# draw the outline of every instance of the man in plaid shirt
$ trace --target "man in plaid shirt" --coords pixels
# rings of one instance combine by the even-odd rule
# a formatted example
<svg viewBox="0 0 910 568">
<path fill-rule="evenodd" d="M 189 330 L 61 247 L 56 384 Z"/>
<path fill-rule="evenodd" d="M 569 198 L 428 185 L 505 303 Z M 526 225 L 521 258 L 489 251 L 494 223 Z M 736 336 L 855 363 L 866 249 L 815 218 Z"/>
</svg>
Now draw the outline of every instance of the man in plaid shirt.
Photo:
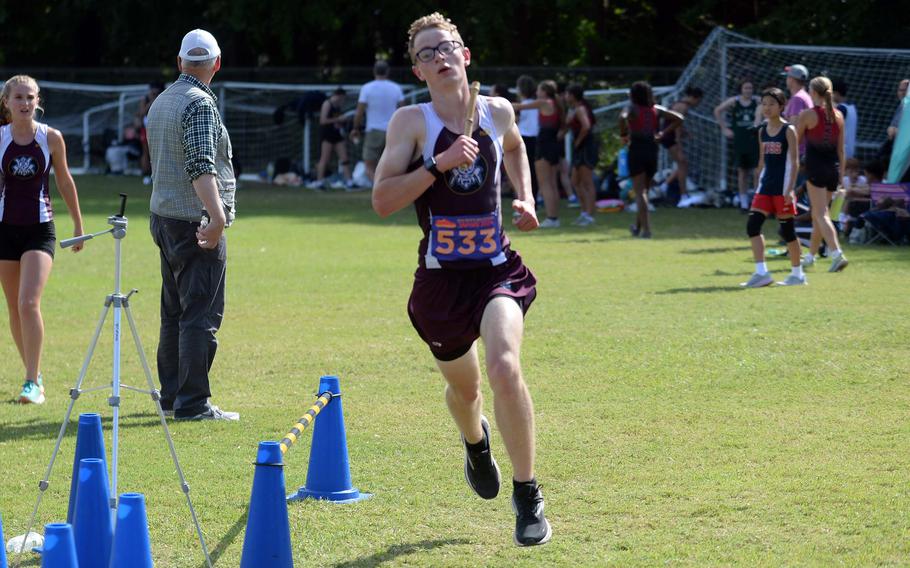
<svg viewBox="0 0 910 568">
<path fill-rule="evenodd" d="M 226 260 L 226 242 L 223 230 L 233 222 L 235 185 L 230 138 L 219 114 L 215 96 L 208 85 L 221 66 L 220 48 L 211 33 L 198 29 L 185 34 L 177 61 L 182 75 L 156 99 L 149 110 L 147 133 L 152 167 L 151 234 L 160 251 L 162 280 L 160 337 L 157 358 L 162 408 L 179 420 L 239 420 L 239 413 L 223 411 L 210 403 L 209 374 L 217 348 L 216 333 L 223 319 Z"/>
</svg>

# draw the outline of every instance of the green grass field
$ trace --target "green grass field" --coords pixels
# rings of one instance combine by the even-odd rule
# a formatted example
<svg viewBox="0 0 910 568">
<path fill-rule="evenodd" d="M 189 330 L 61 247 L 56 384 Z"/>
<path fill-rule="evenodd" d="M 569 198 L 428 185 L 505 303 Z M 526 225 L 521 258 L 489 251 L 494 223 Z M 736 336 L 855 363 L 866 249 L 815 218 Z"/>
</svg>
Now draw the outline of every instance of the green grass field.
<svg viewBox="0 0 910 568">
<path fill-rule="evenodd" d="M 322 194 L 247 184 L 238 192 L 239 214 L 229 234 L 227 309 L 213 375 L 214 403 L 242 414 L 241 424 L 171 422 L 171 431 L 216 566 L 239 565 L 257 441 L 279 438 L 311 404 L 320 374 L 341 376 L 352 479 L 374 498 L 351 506 L 308 501 L 288 506 L 297 566 L 409 566 L 902 565 L 910 563 L 910 311 L 907 307 L 910 247 L 849 247 L 850 267 L 841 274 L 827 274 L 827 262 L 809 273 L 809 287 L 743 290 L 737 285 L 753 271 L 743 217 L 731 210 L 658 210 L 653 241 L 628 238 L 629 214 L 602 215 L 591 229 L 567 226 L 575 211 L 563 211 L 563 229 L 510 236 L 539 279 L 539 295 L 527 319 L 522 363 L 537 407 L 538 469 L 555 535 L 549 545 L 526 550 L 513 546 L 509 487 L 490 503 L 473 496 L 463 479 L 462 448 L 442 399 L 443 381 L 405 314 L 420 233 L 411 209 L 382 221 L 371 211 L 368 194 Z M 27 408 L 11 403 L 22 382 L 21 364 L 5 326 L 0 335 L 0 384 L 6 404 L 0 404 L 0 506 L 6 538 L 23 532 L 105 295 L 113 289 L 113 240 L 105 235 L 77 255 L 60 250 L 44 299 L 47 405 Z M 151 400 L 126 392 L 122 409 L 120 490 L 146 493 L 156 566 L 203 566 L 203 559 Z M 130 231 L 124 243 L 124 289 L 139 288 L 131 303 L 146 353 L 153 365 L 158 333 L 159 260 L 147 224 L 149 188 L 134 178 L 77 178 L 88 231 L 103 230 L 121 191 L 129 194 Z M 39 524 L 65 519 L 76 432 L 71 425 L 39 513 Z M 289 492 L 305 482 L 309 453 L 309 434 L 288 453 L 285 471 Z M 111 378 L 111 325 L 107 325 L 85 385 L 99 386 Z M 128 335 L 124 340 L 122 381 L 141 387 L 146 382 Z M 110 411 L 101 392 L 80 397 L 75 412 L 102 412 L 110 450 Z M 58 234 L 67 237 L 72 227 L 57 196 Z M 511 472 L 494 426 L 494 444 L 505 479 Z M 783 279 L 788 262 L 772 258 L 771 267 Z"/>
</svg>

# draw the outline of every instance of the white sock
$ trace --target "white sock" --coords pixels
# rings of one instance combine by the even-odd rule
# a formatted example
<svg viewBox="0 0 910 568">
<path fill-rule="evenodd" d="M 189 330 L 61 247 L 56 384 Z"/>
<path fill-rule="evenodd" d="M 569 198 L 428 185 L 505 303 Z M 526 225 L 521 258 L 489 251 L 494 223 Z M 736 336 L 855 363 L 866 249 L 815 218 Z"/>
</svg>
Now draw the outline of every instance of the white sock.
<svg viewBox="0 0 910 568">
<path fill-rule="evenodd" d="M 803 277 L 804 273 L 801 265 L 796 265 L 798 266 L 792 266 L 791 269 L 791 275 L 801 278 Z"/>
<path fill-rule="evenodd" d="M 768 270 L 765 262 L 763 261 L 761 262 L 756 262 L 756 273 L 763 275 L 769 272 L 768 271 Z"/>
<path fill-rule="evenodd" d="M 805 258 L 807 261 L 811 261 L 814 260 L 814 255 L 811 253 L 806 253 Z"/>
<path fill-rule="evenodd" d="M 839 257 L 842 255 L 842 251 L 839 249 L 834 249 L 836 250 L 832 251 L 832 257 L 835 258 Z"/>
</svg>

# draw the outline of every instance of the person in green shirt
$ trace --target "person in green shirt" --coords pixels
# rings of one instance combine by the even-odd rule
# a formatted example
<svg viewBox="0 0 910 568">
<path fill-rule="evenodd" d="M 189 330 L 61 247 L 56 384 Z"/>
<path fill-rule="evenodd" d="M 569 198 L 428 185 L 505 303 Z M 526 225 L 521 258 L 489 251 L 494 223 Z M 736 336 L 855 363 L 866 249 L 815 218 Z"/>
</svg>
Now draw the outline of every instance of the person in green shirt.
<svg viewBox="0 0 910 568">
<path fill-rule="evenodd" d="M 714 116 L 725 137 L 733 140 L 733 148 L 732 159 L 738 175 L 738 182 L 739 204 L 741 212 L 745 213 L 749 212 L 748 186 L 749 182 L 754 176 L 753 171 L 758 164 L 759 150 L 755 127 L 761 122 L 761 111 L 758 98 L 754 94 L 754 85 L 750 79 L 740 82 L 739 95 L 727 99 L 714 109 Z M 724 117 L 727 112 L 732 116 L 729 125 Z"/>
</svg>

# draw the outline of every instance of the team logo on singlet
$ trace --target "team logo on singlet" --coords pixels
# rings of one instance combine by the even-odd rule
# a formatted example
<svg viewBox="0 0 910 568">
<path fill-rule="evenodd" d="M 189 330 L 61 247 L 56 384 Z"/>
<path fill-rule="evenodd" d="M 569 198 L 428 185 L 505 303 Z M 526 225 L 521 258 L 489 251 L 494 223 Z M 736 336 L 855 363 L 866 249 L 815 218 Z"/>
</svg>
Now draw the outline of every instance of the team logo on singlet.
<svg viewBox="0 0 910 568">
<path fill-rule="evenodd" d="M 449 170 L 446 180 L 450 189 L 457 194 L 462 195 L 469 195 L 474 193 L 480 189 L 484 184 L 487 178 L 489 167 L 483 155 L 479 155 L 472 165 L 463 165 Z"/>
<path fill-rule="evenodd" d="M 9 167 L 9 172 L 11 176 L 21 179 L 29 179 L 35 176 L 38 172 L 38 165 L 34 158 L 30 156 L 20 156 L 12 160 Z"/>
</svg>

